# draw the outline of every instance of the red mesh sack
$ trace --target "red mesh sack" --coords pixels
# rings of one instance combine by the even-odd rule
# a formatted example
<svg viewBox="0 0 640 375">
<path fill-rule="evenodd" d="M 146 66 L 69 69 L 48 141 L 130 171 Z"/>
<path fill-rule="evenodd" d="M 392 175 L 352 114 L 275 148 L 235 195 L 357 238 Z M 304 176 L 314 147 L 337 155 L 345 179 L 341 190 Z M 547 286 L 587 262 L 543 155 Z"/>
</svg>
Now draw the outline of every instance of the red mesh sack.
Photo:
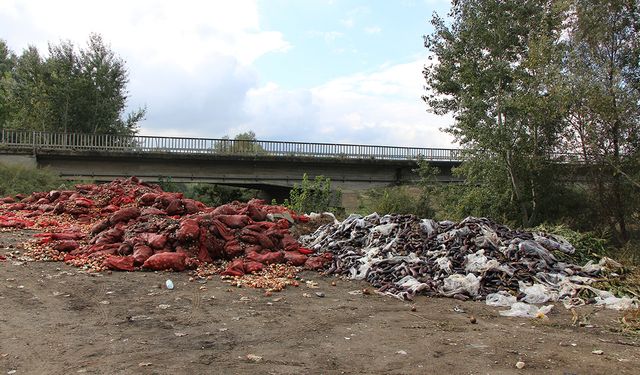
<svg viewBox="0 0 640 375">
<path fill-rule="evenodd" d="M 145 206 L 150 206 L 155 203 L 156 199 L 158 198 L 159 194 L 149 192 L 142 195 L 139 199 L 140 205 Z"/>
<path fill-rule="evenodd" d="M 157 253 L 148 258 L 143 264 L 143 268 L 151 270 L 167 270 L 171 269 L 175 271 L 184 271 L 186 268 L 186 254 L 182 253 L 170 252 L 165 252 L 161 253 Z"/>
<path fill-rule="evenodd" d="M 232 240 L 225 243 L 224 248 L 224 252 L 228 258 L 234 258 L 240 256 L 244 253 L 244 251 L 240 243 L 236 240 Z"/>
<path fill-rule="evenodd" d="M 290 264 L 294 266 L 301 266 L 305 264 L 308 258 L 307 256 L 296 251 L 285 251 L 284 254 L 285 261 Z"/>
<path fill-rule="evenodd" d="M 260 263 L 267 264 L 282 263 L 284 260 L 284 253 L 280 251 L 276 251 L 274 252 L 266 252 L 262 253 L 252 252 L 247 255 L 247 259 L 255 261 Z"/>
<path fill-rule="evenodd" d="M 119 222 L 125 222 L 138 217 L 140 214 L 140 210 L 136 207 L 127 207 L 119 210 L 110 216 L 109 221 L 111 224 L 115 224 Z"/>
<path fill-rule="evenodd" d="M 245 261 L 244 264 L 244 272 L 247 274 L 255 273 L 261 271 L 263 268 L 263 264 L 258 262 L 252 261 Z"/>
<path fill-rule="evenodd" d="M 141 233 L 138 237 L 144 241 L 147 245 L 154 249 L 160 249 L 164 248 L 167 242 L 167 237 L 161 234 L 151 233 Z"/>
<path fill-rule="evenodd" d="M 129 256 L 110 256 L 104 260 L 103 265 L 108 268 L 113 270 L 122 271 L 134 271 L 134 261 L 133 257 Z"/>
<path fill-rule="evenodd" d="M 331 253 L 323 253 L 322 255 L 310 257 L 305 263 L 305 265 L 304 265 L 306 269 L 314 270 L 324 268 L 325 265 L 331 262 L 333 257 Z"/>
<path fill-rule="evenodd" d="M 229 263 L 226 269 L 222 272 L 220 274 L 224 276 L 243 276 L 244 274 L 244 261 L 241 259 L 235 259 L 235 260 Z"/>
<path fill-rule="evenodd" d="M 69 252 L 74 250 L 78 248 L 79 244 L 74 240 L 66 240 L 58 242 L 54 245 L 53 246 L 54 249 L 61 252 Z"/>
<path fill-rule="evenodd" d="M 168 215 L 172 216 L 177 215 L 181 215 L 185 213 L 185 209 L 181 199 L 173 199 L 166 207 L 166 211 Z"/>
<path fill-rule="evenodd" d="M 232 206 L 228 204 L 224 204 L 226 205 L 222 205 L 215 208 L 212 213 L 217 216 L 218 215 L 234 215 L 238 214 L 238 211 Z"/>
<path fill-rule="evenodd" d="M 133 254 L 132 256 L 134 260 L 134 264 L 138 266 L 142 265 L 147 259 L 153 255 L 153 251 L 149 246 L 142 244 L 138 244 L 134 246 L 133 250 Z"/>
<path fill-rule="evenodd" d="M 186 219 L 181 221 L 180 226 L 176 234 L 178 241 L 183 242 L 188 242 L 198 238 L 200 229 L 197 221 L 193 219 Z"/>
<path fill-rule="evenodd" d="M 235 229 L 245 227 L 250 222 L 250 218 L 245 215 L 219 215 L 215 217 L 218 220 L 227 226 L 227 227 Z"/>
<path fill-rule="evenodd" d="M 214 226 L 215 230 L 220 236 L 222 238 L 227 241 L 232 241 L 235 237 L 234 232 L 227 227 L 221 222 L 217 220 L 213 220 L 212 225 Z"/>
</svg>

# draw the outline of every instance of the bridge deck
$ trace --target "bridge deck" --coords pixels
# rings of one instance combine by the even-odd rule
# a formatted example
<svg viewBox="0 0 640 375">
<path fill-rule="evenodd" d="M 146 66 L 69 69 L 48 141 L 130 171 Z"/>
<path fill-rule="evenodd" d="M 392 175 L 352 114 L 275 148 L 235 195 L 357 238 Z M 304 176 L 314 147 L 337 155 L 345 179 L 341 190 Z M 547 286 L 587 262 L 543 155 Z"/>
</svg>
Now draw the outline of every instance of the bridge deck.
<svg viewBox="0 0 640 375">
<path fill-rule="evenodd" d="M 461 151 L 457 149 L 344 144 L 291 142 L 286 141 L 242 140 L 202 138 L 143 136 L 126 136 L 94 134 L 61 133 L 2 130 L 0 137 L 0 147 L 9 150 L 38 153 L 44 151 L 89 151 L 119 153 L 142 153 L 196 155 L 228 155 L 264 157 L 302 157 L 377 160 L 413 160 L 422 159 L 430 161 L 455 162 L 461 161 Z"/>
</svg>

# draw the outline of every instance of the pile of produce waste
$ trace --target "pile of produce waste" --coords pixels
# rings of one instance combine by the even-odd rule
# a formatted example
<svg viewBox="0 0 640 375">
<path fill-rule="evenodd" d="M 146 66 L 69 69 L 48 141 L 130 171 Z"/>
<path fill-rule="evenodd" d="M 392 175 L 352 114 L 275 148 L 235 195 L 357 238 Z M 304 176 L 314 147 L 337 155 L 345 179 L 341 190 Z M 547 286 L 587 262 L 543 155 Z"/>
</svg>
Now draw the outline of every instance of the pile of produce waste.
<svg viewBox="0 0 640 375">
<path fill-rule="evenodd" d="M 384 215 L 372 214 L 366 217 L 352 215 L 342 222 L 319 227 L 314 233 L 300 238 L 301 243 L 315 252 L 327 254 L 332 260 L 326 273 L 345 276 L 351 279 L 368 281 L 382 293 L 410 301 L 417 294 L 452 297 L 462 300 L 485 299 L 487 304 L 512 308 L 500 313 L 507 316 L 542 316 L 551 309 L 551 305 L 539 308 L 534 305 L 562 300 L 567 308 L 587 303 L 594 303 L 616 309 L 638 308 L 638 300 L 626 297 L 619 298 L 607 291 L 597 289 L 591 285 L 608 272 L 614 272 L 622 266 L 609 258 L 602 258 L 599 263 L 590 262 L 582 266 L 561 261 L 557 255 L 575 253 L 574 247 L 562 237 L 550 234 L 512 230 L 487 218 L 469 217 L 460 222 L 420 219 L 411 215 Z"/>
<path fill-rule="evenodd" d="M 620 297 L 595 287 L 596 283 L 616 274 L 623 267 L 607 257 L 581 266 L 567 261 L 575 249 L 565 238 L 547 233 L 512 230 L 487 218 L 469 217 L 459 223 L 418 218 L 411 215 L 351 215 L 341 223 L 329 214 L 330 221 L 312 233 L 296 239 L 292 233 L 307 229 L 309 218 L 320 215 L 300 215 L 284 206 L 268 205 L 257 198 L 246 203 L 234 202 L 216 207 L 209 207 L 180 193 L 163 191 L 158 185 L 142 182 L 134 177 L 103 184 L 79 184 L 72 190 L 59 190 L 0 198 L 0 231 L 27 228 L 37 230 L 33 240 L 25 244 L 28 253 L 20 255 L 32 260 L 61 261 L 92 271 L 114 270 L 129 271 L 193 270 L 197 277 L 225 276 L 245 285 L 276 290 L 296 284 L 295 276 L 302 268 L 369 282 L 381 293 L 409 301 L 416 295 L 453 297 L 462 300 L 485 300 L 488 305 L 510 307 L 500 314 L 508 316 L 544 316 L 553 306 L 535 306 L 561 300 L 567 308 L 588 303 L 619 309 L 638 308 L 638 298 Z"/>
<path fill-rule="evenodd" d="M 0 228 L 28 228 L 40 230 L 30 248 L 28 255 L 37 260 L 61 261 L 95 271 L 108 270 L 128 271 L 141 270 L 169 270 L 180 271 L 202 267 L 215 261 L 227 261 L 221 275 L 240 276 L 259 272 L 271 265 L 279 264 L 310 269 L 321 269 L 330 259 L 330 254 L 313 256 L 311 250 L 302 247 L 289 231 L 291 223 L 309 220 L 282 206 L 266 205 L 264 201 L 254 199 L 246 203 L 235 202 L 216 207 L 209 207 L 198 201 L 184 197 L 182 193 L 164 192 L 159 186 L 142 182 L 134 177 L 105 184 L 77 184 L 74 190 L 35 192 L 28 196 L 5 197 L 0 200 Z M 288 273 L 280 268 L 276 271 L 280 274 Z"/>
</svg>

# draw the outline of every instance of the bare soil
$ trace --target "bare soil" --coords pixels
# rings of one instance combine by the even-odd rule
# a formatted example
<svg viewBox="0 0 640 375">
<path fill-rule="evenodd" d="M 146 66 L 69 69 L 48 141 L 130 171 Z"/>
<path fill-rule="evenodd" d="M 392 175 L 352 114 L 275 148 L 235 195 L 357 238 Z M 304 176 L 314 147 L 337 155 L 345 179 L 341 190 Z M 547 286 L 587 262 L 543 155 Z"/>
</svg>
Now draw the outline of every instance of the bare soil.
<svg viewBox="0 0 640 375">
<path fill-rule="evenodd" d="M 218 278 L 204 282 L 190 282 L 188 273 L 154 273 L 150 272 L 89 274 L 61 263 L 23 262 L 9 259 L 0 263 L 0 374 L 381 374 L 607 374 L 636 374 L 640 365 L 639 336 L 619 333 L 621 313 L 588 306 L 577 309 L 580 324 L 573 324 L 573 314 L 558 303 L 545 320 L 500 317 L 497 309 L 480 302 L 462 302 L 452 299 L 419 297 L 412 303 L 374 294 L 350 294 L 368 287 L 365 283 L 323 277 L 315 273 L 303 273 L 301 285 L 268 296 L 261 290 L 235 287 Z M 29 236 L 28 232 L 1 232 L 0 237 L 0 255 L 4 254 Z M 172 291 L 159 286 L 171 278 L 176 286 Z M 524 361 L 524 368 L 516 369 L 517 361 Z M 473 314 L 476 324 L 470 322 Z"/>
</svg>

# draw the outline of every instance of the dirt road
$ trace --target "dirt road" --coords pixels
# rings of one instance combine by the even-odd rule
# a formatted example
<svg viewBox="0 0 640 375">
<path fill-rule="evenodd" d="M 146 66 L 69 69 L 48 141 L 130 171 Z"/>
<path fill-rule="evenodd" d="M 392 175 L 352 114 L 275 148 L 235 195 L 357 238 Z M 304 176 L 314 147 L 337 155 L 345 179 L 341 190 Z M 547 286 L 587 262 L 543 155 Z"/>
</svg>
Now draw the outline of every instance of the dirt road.
<svg viewBox="0 0 640 375">
<path fill-rule="evenodd" d="M 10 259 L 0 262 L 0 374 L 412 374 L 606 374 L 636 374 L 640 365 L 640 337 L 618 333 L 621 312 L 585 307 L 577 309 L 584 326 L 572 326 L 572 314 L 558 303 L 546 321 L 500 317 L 497 309 L 480 302 L 462 302 L 452 299 L 419 297 L 413 304 L 374 294 L 358 294 L 367 284 L 322 277 L 314 273 L 303 273 L 300 285 L 266 297 L 262 290 L 235 287 L 217 278 L 204 282 L 189 282 L 189 274 L 140 272 L 91 275 L 61 263 L 19 262 Z M 6 247 L 19 239 L 12 239 L 8 233 L 0 233 L 0 255 L 12 250 Z M 170 277 L 175 285 L 173 290 L 159 287 Z M 524 362 L 524 369 L 515 368 L 518 361 Z M 470 315 L 476 316 L 477 324 L 470 323 Z"/>
</svg>

